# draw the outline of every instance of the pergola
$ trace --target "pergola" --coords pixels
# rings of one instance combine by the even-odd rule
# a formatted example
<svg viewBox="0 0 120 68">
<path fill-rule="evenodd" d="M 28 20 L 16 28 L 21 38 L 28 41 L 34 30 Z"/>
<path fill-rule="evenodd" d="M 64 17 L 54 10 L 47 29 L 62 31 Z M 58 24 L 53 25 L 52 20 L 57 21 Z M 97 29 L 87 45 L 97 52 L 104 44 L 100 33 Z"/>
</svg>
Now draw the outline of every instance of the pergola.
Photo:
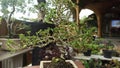
<svg viewBox="0 0 120 68">
<path fill-rule="evenodd" d="M 120 18 L 120 0 L 71 0 L 76 4 L 75 11 L 76 11 L 75 14 L 75 21 L 76 21 L 78 25 L 80 25 L 79 16 L 79 15 L 81 11 L 81 10 L 87 8 L 85 9 L 89 9 L 93 11 L 95 12 L 93 13 L 95 13 L 97 17 L 98 29 L 98 36 L 101 37 L 102 35 L 102 27 L 103 21 L 102 23 L 103 19 L 103 17 L 106 13 L 110 12 L 108 13 L 116 13 L 114 14 L 119 15 L 119 20 Z"/>
</svg>

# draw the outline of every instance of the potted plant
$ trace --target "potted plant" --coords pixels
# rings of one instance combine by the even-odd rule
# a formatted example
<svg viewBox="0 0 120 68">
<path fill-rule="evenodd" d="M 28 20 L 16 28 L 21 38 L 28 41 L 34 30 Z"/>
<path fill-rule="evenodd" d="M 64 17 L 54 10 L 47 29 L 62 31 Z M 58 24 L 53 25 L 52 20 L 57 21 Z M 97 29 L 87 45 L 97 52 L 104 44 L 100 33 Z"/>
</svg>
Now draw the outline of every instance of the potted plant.
<svg viewBox="0 0 120 68">
<path fill-rule="evenodd" d="M 40 68 L 62 68 L 60 67 L 65 68 L 78 68 L 74 63 L 72 60 L 66 60 L 62 58 L 60 58 L 52 57 L 54 58 L 50 61 L 41 61 L 40 64 Z"/>
<path fill-rule="evenodd" d="M 82 60 L 85 67 L 86 68 L 103 68 L 102 62 L 103 61 L 99 59 L 95 59 L 91 58 L 90 60 Z"/>
<path fill-rule="evenodd" d="M 100 54 L 100 50 L 103 48 L 100 44 L 94 43 L 89 43 L 91 44 L 87 44 L 82 47 L 82 51 L 80 52 L 83 52 L 84 56 L 91 56 L 91 54 Z"/>
<path fill-rule="evenodd" d="M 109 41 L 104 42 L 103 46 L 104 44 L 103 52 L 103 56 L 106 58 L 111 58 L 112 56 L 114 46 L 111 41 L 107 40 Z"/>
<path fill-rule="evenodd" d="M 103 38 L 99 38 L 92 41 L 92 42 L 85 46 L 84 47 L 82 51 L 84 52 L 88 50 L 88 52 L 91 51 L 91 54 L 100 55 L 102 54 L 101 50 L 102 51 L 103 48 L 104 50 L 104 45 L 100 44 L 100 43 L 102 39 Z M 90 56 L 89 54 L 88 56 Z"/>
<path fill-rule="evenodd" d="M 86 44 L 84 48 L 82 49 L 84 49 L 83 52 L 84 56 L 91 56 L 92 51 L 92 47 L 91 49 L 92 45 L 91 47 L 89 43 L 88 45 Z"/>
</svg>

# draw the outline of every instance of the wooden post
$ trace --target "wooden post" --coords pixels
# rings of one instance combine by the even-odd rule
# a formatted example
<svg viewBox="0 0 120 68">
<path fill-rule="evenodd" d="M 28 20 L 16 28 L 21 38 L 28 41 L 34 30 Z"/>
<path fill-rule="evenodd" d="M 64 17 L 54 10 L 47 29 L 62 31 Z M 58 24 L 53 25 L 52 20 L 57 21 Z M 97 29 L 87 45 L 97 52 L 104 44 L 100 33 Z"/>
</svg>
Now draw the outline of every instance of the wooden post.
<svg viewBox="0 0 120 68">
<path fill-rule="evenodd" d="M 80 22 L 79 17 L 80 8 L 78 4 L 79 4 L 80 0 L 76 0 L 77 5 L 76 6 L 76 22 L 78 26 L 80 26 Z"/>
<path fill-rule="evenodd" d="M 102 35 L 102 26 L 101 28 L 102 24 L 102 14 L 100 13 L 95 16 L 97 16 L 98 26 L 98 37 L 101 37 Z"/>
<path fill-rule="evenodd" d="M 2 62 L 0 60 L 0 68 L 2 68 Z"/>
</svg>

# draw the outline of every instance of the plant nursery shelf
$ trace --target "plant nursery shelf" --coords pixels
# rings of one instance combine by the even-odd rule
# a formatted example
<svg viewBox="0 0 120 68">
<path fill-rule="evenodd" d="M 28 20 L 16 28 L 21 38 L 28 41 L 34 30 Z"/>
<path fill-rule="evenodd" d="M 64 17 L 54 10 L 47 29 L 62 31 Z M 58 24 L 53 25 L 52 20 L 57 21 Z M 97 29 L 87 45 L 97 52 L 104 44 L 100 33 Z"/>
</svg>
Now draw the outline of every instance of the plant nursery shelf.
<svg viewBox="0 0 120 68">
<path fill-rule="evenodd" d="M 29 51 L 33 49 L 31 48 L 27 48 L 29 49 L 25 49 L 15 52 L 11 53 L 13 52 L 5 51 L 0 49 L 0 61 L 13 57 L 24 53 Z"/>
<path fill-rule="evenodd" d="M 106 58 L 105 57 L 101 55 L 97 55 L 85 56 L 82 54 L 79 54 L 73 58 L 76 59 L 81 59 L 90 60 L 91 58 L 104 60 L 109 60 L 107 61 L 115 59 L 119 61 L 120 61 L 120 57 L 118 57 Z"/>
</svg>

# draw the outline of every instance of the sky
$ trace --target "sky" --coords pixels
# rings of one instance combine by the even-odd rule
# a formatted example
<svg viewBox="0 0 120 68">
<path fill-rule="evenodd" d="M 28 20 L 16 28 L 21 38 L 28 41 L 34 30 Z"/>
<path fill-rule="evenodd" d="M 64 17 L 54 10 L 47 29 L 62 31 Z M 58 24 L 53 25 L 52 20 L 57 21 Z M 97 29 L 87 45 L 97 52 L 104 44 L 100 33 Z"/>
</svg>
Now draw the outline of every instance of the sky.
<svg viewBox="0 0 120 68">
<path fill-rule="evenodd" d="M 32 19 L 36 19 L 37 18 L 37 13 L 30 13 L 29 10 L 26 11 L 27 13 L 24 14 L 23 13 L 18 13 L 18 12 L 14 14 L 14 17 L 18 19 L 22 17 L 24 17 L 24 18 L 32 18 Z M 34 5 L 37 5 L 38 3 L 37 3 L 37 0 L 33 0 L 33 3 L 32 4 L 29 4 L 26 2 L 27 3 L 27 7 L 34 7 Z M 27 0 L 26 0 L 27 1 Z"/>
<path fill-rule="evenodd" d="M 29 10 L 26 11 L 27 13 L 24 14 L 19 12 L 14 12 L 14 14 L 13 17 L 15 17 L 16 19 L 21 19 L 21 17 L 24 17 L 24 18 L 33 18 L 33 19 L 36 19 L 37 18 L 37 13 L 30 13 Z M 27 3 L 27 7 L 33 7 L 33 5 L 37 5 L 37 0 L 34 0 L 34 3 L 31 4 L 29 4 L 26 2 Z M 2 16 L 4 14 L 0 12 L 0 16 Z M 0 10 L 1 10 L 1 6 L 0 6 Z M 26 0 L 27 1 L 27 0 Z M 25 9 L 25 8 L 24 8 Z"/>
<path fill-rule="evenodd" d="M 85 16 L 87 17 L 91 14 L 94 13 L 94 12 L 88 9 L 82 9 L 79 16 L 80 16 L 80 20 L 81 19 Z"/>
<path fill-rule="evenodd" d="M 94 13 L 94 12 L 88 9 L 85 9 L 81 10 L 79 17 L 80 15 L 80 19 L 84 18 L 82 17 L 87 17 L 91 14 Z M 14 17 L 18 18 L 22 17 L 22 16 L 26 18 L 37 18 L 37 13 L 31 13 L 29 17 L 27 14 L 23 15 L 22 13 L 18 13 L 14 15 L 16 16 Z M 19 15 L 19 16 L 18 17 L 18 15 Z"/>
<path fill-rule="evenodd" d="M 0 12 L 0 16 L 4 15 Z M 0 6 L 0 10 L 1 10 L 1 4 Z"/>
<path fill-rule="evenodd" d="M 26 13 L 25 15 L 21 13 L 16 13 L 14 16 L 18 19 L 23 16 L 23 17 L 28 18 L 37 18 L 37 13 L 32 13 L 28 16 Z M 84 18 L 82 17 L 87 17 L 91 14 L 94 13 L 94 12 L 88 9 L 85 9 L 81 10 L 79 17 L 80 15 L 80 19 Z M 18 15 L 19 15 L 19 16 L 18 17 Z"/>
</svg>

